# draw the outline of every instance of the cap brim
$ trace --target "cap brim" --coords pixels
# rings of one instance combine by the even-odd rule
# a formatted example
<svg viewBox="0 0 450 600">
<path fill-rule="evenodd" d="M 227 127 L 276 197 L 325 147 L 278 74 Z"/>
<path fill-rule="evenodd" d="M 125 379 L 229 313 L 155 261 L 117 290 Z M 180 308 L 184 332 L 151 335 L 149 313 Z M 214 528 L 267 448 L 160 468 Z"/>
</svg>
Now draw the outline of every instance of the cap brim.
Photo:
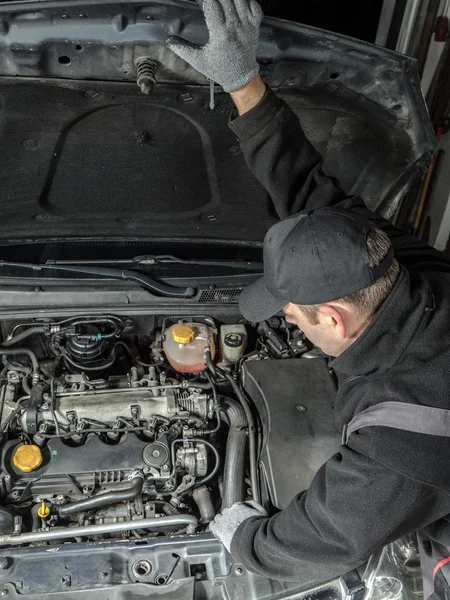
<svg viewBox="0 0 450 600">
<path fill-rule="evenodd" d="M 265 289 L 264 278 L 261 278 L 247 288 L 243 290 L 239 298 L 239 304 L 241 312 L 244 318 L 251 322 L 261 322 L 271 317 L 280 311 L 288 303 L 273 296 Z"/>
</svg>

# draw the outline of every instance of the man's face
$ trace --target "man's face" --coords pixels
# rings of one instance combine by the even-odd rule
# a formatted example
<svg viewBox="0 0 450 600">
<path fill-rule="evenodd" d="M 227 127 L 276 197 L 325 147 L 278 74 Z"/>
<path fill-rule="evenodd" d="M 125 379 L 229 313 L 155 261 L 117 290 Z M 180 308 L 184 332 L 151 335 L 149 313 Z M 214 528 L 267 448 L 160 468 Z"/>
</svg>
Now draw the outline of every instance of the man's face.
<svg viewBox="0 0 450 600">
<path fill-rule="evenodd" d="M 291 303 L 282 309 L 286 316 L 287 321 L 296 325 L 314 345 L 330 356 L 336 357 L 343 352 L 349 345 L 342 337 L 339 333 L 336 324 L 335 319 L 328 314 L 323 314 L 319 311 L 317 315 L 318 319 L 318 324 L 312 324 L 308 318 L 302 311 L 299 306 Z"/>
</svg>

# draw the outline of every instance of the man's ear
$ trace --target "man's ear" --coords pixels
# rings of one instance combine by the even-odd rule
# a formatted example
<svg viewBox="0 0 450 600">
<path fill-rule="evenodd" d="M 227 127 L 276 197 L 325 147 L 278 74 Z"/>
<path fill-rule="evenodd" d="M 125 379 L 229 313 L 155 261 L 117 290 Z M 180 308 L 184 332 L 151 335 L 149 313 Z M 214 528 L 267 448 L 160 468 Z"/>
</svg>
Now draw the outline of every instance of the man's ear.
<svg viewBox="0 0 450 600">
<path fill-rule="evenodd" d="M 338 337 L 343 340 L 347 338 L 346 309 L 341 305 L 322 304 L 319 308 L 322 323 L 328 324 Z"/>
</svg>

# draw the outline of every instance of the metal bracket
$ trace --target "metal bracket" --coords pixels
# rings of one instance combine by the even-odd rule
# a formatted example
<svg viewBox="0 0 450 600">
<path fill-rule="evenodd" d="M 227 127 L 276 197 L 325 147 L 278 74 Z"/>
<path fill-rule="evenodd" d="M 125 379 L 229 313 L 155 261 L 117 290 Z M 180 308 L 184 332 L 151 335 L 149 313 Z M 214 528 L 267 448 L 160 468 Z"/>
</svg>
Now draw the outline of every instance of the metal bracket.
<svg viewBox="0 0 450 600">
<path fill-rule="evenodd" d="M 364 583 L 361 579 L 357 571 L 352 571 L 340 577 L 340 583 L 341 583 L 346 600 L 363 600 L 366 591 Z"/>
</svg>

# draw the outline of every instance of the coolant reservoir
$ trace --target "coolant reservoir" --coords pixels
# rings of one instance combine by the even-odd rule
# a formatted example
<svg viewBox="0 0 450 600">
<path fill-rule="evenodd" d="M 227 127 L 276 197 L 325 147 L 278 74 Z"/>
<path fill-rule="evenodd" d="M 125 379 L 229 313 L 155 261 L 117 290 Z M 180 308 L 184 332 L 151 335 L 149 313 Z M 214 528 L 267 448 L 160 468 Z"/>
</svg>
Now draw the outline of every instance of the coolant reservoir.
<svg viewBox="0 0 450 600">
<path fill-rule="evenodd" d="M 204 370 L 206 367 L 204 356 L 205 347 L 209 347 L 211 351 L 211 356 L 213 360 L 216 353 L 214 337 L 214 329 L 206 325 L 199 323 L 180 323 L 171 326 L 164 331 L 164 340 L 163 345 L 164 351 L 169 362 L 174 369 L 181 373 L 195 373 Z"/>
</svg>

